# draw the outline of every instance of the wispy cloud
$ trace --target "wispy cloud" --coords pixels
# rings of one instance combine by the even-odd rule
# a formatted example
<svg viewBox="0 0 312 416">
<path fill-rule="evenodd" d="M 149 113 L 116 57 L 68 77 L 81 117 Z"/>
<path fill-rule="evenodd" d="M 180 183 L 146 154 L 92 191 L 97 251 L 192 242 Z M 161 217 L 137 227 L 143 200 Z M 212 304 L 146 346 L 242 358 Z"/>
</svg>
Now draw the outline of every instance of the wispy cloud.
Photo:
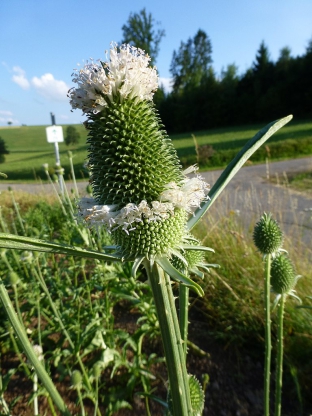
<svg viewBox="0 0 312 416">
<path fill-rule="evenodd" d="M 13 113 L 11 111 L 5 110 L 0 110 L 0 123 L 6 123 L 4 124 L 10 123 L 15 124 L 19 124 L 19 121 L 13 117 Z"/>
<path fill-rule="evenodd" d="M 13 82 L 14 82 L 19 85 L 22 89 L 26 90 L 30 88 L 30 84 L 27 78 L 26 77 L 26 73 L 23 69 L 18 66 L 14 66 L 13 69 L 14 74 L 12 78 Z"/>
<path fill-rule="evenodd" d="M 47 73 L 39 77 L 33 77 L 31 81 L 31 85 L 35 88 L 37 92 L 46 98 L 52 101 L 67 101 L 67 93 L 69 88 L 64 81 L 60 80 L 56 80 L 51 73 Z"/>
</svg>

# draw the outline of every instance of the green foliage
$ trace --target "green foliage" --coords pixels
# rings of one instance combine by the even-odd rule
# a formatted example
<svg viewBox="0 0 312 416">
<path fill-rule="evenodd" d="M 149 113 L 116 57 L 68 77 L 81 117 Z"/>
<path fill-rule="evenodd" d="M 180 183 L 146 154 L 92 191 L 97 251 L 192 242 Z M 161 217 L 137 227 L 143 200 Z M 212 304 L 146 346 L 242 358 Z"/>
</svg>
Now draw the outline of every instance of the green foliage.
<svg viewBox="0 0 312 416">
<path fill-rule="evenodd" d="M 144 8 L 138 13 L 131 13 L 128 19 L 127 23 L 122 26 L 123 37 L 121 43 L 124 43 L 132 45 L 143 50 L 150 56 L 151 60 L 151 66 L 155 65 L 156 61 L 159 51 L 159 45 L 161 40 L 165 35 L 165 31 L 162 29 L 155 30 L 155 26 L 159 23 L 156 23 L 151 13 L 147 13 L 146 9 Z"/>
<path fill-rule="evenodd" d="M 212 48 L 210 40 L 206 33 L 202 30 L 198 30 L 198 31 L 193 38 L 189 38 L 185 44 L 182 40 L 178 52 L 174 51 L 171 63 L 170 70 L 173 80 L 173 92 L 176 93 L 199 86 L 203 78 L 207 73 L 212 61 L 211 56 Z"/>
<path fill-rule="evenodd" d="M 78 144 L 80 137 L 80 135 L 74 126 L 68 126 L 66 130 L 65 142 L 66 146 Z"/>
<path fill-rule="evenodd" d="M 5 155 L 8 154 L 9 154 L 9 152 L 7 148 L 4 140 L 0 137 L 0 163 L 4 163 L 5 159 Z"/>
</svg>

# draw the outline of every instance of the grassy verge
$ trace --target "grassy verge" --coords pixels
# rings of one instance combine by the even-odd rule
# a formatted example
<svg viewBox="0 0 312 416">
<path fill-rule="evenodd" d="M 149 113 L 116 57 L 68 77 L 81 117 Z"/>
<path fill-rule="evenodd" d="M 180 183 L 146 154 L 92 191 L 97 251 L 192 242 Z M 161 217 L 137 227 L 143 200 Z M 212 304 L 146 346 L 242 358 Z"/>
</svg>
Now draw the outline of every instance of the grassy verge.
<svg viewBox="0 0 312 416">
<path fill-rule="evenodd" d="M 195 163 L 199 164 L 201 169 L 211 169 L 225 166 L 250 138 L 263 126 L 257 125 L 228 128 L 222 128 L 205 131 L 193 132 L 176 135 L 172 135 L 173 142 L 183 165 L 188 166 Z M 23 126 L 18 128 L 0 128 L 0 135 L 5 141 L 10 154 L 6 156 L 5 163 L 1 164 L 1 171 L 7 174 L 9 181 L 23 181 L 46 180 L 42 167 L 43 164 L 48 163 L 50 167 L 50 173 L 53 173 L 55 163 L 54 146 L 46 141 L 45 126 Z M 263 148 L 259 149 L 252 157 L 251 162 L 259 163 L 264 162 L 269 155 L 270 160 L 277 160 L 312 155 L 312 122 L 308 121 L 292 122 L 274 135 Z M 59 144 L 61 163 L 65 170 L 65 174 L 70 171 L 67 151 L 71 150 L 74 155 L 75 172 L 78 179 L 87 178 L 87 171 L 82 167 L 87 157 L 86 142 L 87 132 L 83 125 L 75 125 L 80 135 L 80 144 L 67 148 L 63 142 Z M 67 126 L 63 126 L 65 135 Z"/>
<path fill-rule="evenodd" d="M 102 368 L 100 385 L 103 392 L 100 403 L 113 414 L 123 406 L 130 406 L 134 394 L 139 391 L 156 395 L 163 394 L 166 376 L 159 374 L 162 358 L 149 349 L 153 343 L 159 342 L 159 332 L 149 288 L 143 275 L 136 281 L 130 276 L 130 268 L 54 255 L 38 255 L 30 256 L 20 252 L 2 251 L 0 262 L 0 275 L 8 284 L 8 289 L 28 328 L 33 344 L 41 343 L 45 352 L 46 366 L 60 377 L 63 393 L 74 402 L 75 398 L 74 392 L 68 393 L 68 376 L 78 365 L 76 359 L 77 350 L 85 359 L 86 372 L 94 383 L 93 368 L 96 363 L 101 362 Z M 238 362 L 243 361 L 246 354 L 257 362 L 263 362 L 263 263 L 252 242 L 253 220 L 247 227 L 238 213 L 230 211 L 225 214 L 213 209 L 194 231 L 206 246 L 214 248 L 216 252 L 207 254 L 208 262 L 221 264 L 219 269 L 212 269 L 202 282 L 205 293 L 204 298 L 191 297 L 191 318 L 199 323 L 197 334 L 204 346 L 215 339 L 224 350 L 234 346 Z M 92 247 L 101 247 L 108 236 L 95 233 L 90 236 L 84 228 L 76 225 L 70 215 L 65 215 L 58 203 L 51 197 L 38 201 L 35 196 L 5 191 L 2 195 L 2 210 L 1 229 L 84 247 L 88 238 Z M 292 401 L 298 403 L 297 407 L 311 410 L 310 385 L 312 370 L 311 350 L 312 346 L 312 314 L 310 309 L 297 309 L 294 301 L 290 299 L 287 303 L 285 325 L 285 389 Z M 297 285 L 298 294 L 305 302 L 312 291 L 310 279 L 312 251 L 289 232 L 284 247 L 290 252 L 298 271 L 303 277 Z M 53 313 L 47 299 L 42 295 L 36 276 L 41 270 L 47 285 L 74 342 L 76 350 L 71 351 L 57 321 L 52 319 Z M 5 319 L 1 315 L 0 334 L 1 353 L 12 354 L 19 349 L 9 337 Z M 10 285 L 8 267 L 5 258 L 19 278 L 19 282 Z M 16 216 L 18 208 L 22 221 Z M 86 394 L 93 394 L 84 386 Z M 273 329 L 275 325 L 275 318 L 273 314 Z"/>
</svg>

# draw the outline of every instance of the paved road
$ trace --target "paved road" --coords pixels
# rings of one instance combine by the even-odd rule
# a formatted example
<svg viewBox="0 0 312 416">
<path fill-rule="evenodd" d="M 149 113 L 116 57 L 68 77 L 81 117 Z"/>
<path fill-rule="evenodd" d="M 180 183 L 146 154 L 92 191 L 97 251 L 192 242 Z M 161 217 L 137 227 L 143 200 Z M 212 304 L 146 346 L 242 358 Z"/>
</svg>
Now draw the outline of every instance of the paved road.
<svg viewBox="0 0 312 416">
<path fill-rule="evenodd" d="M 256 222 L 264 211 L 270 211 L 281 224 L 285 232 L 295 234 L 305 243 L 312 244 L 312 222 L 311 218 L 312 214 L 312 196 L 307 196 L 283 186 L 288 174 L 296 172 L 312 171 L 312 157 L 270 163 L 268 168 L 266 165 L 254 165 L 243 167 L 227 186 L 221 195 L 212 207 L 207 220 L 212 217 L 215 222 L 220 217 L 233 214 L 239 215 L 243 222 L 247 227 Z M 13 190 L 44 195 L 53 192 L 51 185 L 43 184 L 11 184 L 6 180 L 0 180 L 0 190 L 7 190 L 8 186 L 11 186 Z M 202 173 L 208 183 L 213 184 L 222 171 L 221 170 Z M 268 173 L 279 178 L 281 185 L 279 186 L 274 185 L 266 180 Z M 78 185 L 80 194 L 84 196 L 87 183 L 81 181 Z M 73 183 L 66 183 L 69 190 L 73 188 Z"/>
<path fill-rule="evenodd" d="M 234 212 L 239 216 L 246 227 L 253 225 L 260 217 L 264 211 L 271 212 L 281 225 L 286 235 L 293 236 L 296 241 L 311 245 L 312 241 L 312 194 L 309 196 L 290 189 L 284 184 L 287 183 L 287 174 L 312 171 L 312 157 L 270 163 L 268 167 L 264 165 L 247 166 L 242 168 L 232 180 L 211 208 L 210 213 L 214 220 L 225 215 L 229 215 Z M 213 184 L 222 171 L 216 171 L 212 172 L 205 172 L 203 175 L 209 183 Z M 277 186 L 266 180 L 268 174 L 276 177 L 281 185 Z"/>
</svg>

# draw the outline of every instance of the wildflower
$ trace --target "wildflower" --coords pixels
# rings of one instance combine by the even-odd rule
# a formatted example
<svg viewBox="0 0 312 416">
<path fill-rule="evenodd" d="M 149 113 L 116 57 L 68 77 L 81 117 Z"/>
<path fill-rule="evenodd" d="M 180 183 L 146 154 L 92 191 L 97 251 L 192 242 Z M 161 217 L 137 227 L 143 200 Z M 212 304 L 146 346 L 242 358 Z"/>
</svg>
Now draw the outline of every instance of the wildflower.
<svg viewBox="0 0 312 416">
<path fill-rule="evenodd" d="M 74 73 L 73 81 L 78 85 L 69 91 L 70 102 L 73 109 L 79 108 L 87 115 L 88 137 L 88 165 L 90 169 L 90 182 L 93 198 L 84 198 L 78 203 L 80 215 L 90 227 L 107 227 L 119 253 L 126 259 L 148 258 L 152 261 L 164 257 L 170 257 L 175 253 L 183 251 L 188 215 L 206 199 L 209 187 L 198 174 L 195 165 L 183 172 L 173 145 L 163 127 L 152 101 L 153 95 L 158 85 L 157 69 L 149 67 L 150 58 L 140 49 L 127 45 L 118 46 L 113 43 L 107 62 L 88 62 L 81 70 Z"/>
</svg>

